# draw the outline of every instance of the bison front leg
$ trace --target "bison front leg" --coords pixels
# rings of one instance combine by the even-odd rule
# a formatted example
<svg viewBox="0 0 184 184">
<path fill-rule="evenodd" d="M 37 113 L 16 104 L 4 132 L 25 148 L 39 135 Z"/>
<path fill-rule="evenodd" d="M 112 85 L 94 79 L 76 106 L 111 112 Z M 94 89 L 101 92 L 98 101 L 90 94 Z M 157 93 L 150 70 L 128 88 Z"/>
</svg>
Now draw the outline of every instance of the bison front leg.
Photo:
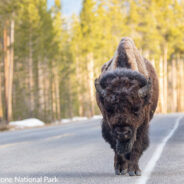
<svg viewBox="0 0 184 184">
<path fill-rule="evenodd" d="M 140 170 L 138 162 L 139 162 L 139 159 L 142 153 L 140 152 L 138 152 L 134 150 L 132 150 L 132 152 L 128 155 L 129 159 L 128 168 L 128 172 L 130 176 L 136 176 L 134 175 L 140 176 L 141 174 L 141 170 Z"/>
<path fill-rule="evenodd" d="M 115 152 L 114 160 L 114 164 L 115 174 L 117 175 L 121 175 L 119 174 L 125 175 L 127 173 L 128 169 L 128 164 L 127 160 L 123 155 L 119 155 L 116 153 Z"/>
<path fill-rule="evenodd" d="M 148 128 L 142 127 L 137 131 L 137 139 L 134 144 L 131 152 L 126 156 L 129 163 L 128 166 L 128 172 L 130 176 L 135 176 L 135 175 L 139 176 L 141 175 L 141 171 L 139 167 L 139 160 L 144 150 L 148 147 L 149 143 L 148 130 Z"/>
</svg>

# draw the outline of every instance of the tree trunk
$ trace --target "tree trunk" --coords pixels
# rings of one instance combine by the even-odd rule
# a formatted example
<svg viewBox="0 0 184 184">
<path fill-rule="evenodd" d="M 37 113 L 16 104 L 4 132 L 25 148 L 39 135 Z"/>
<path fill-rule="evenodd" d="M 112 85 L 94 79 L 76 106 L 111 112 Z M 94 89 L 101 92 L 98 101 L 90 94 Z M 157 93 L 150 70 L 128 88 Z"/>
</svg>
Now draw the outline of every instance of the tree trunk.
<svg viewBox="0 0 184 184">
<path fill-rule="evenodd" d="M 89 53 L 87 57 L 87 61 L 89 61 L 88 66 L 89 83 L 89 87 L 90 101 L 91 106 L 90 109 L 90 116 L 93 116 L 94 114 L 95 105 L 95 101 L 94 86 L 94 63 L 93 54 L 91 53 Z"/>
<path fill-rule="evenodd" d="M 84 115 L 84 111 L 82 98 L 81 89 L 82 84 L 81 83 L 81 76 L 79 66 L 79 60 L 80 59 L 76 58 L 76 73 L 78 85 L 77 84 L 77 89 L 78 103 L 78 107 L 79 111 L 78 109 L 79 116 L 83 116 Z"/>
<path fill-rule="evenodd" d="M 13 87 L 13 79 L 14 63 L 14 20 L 11 20 L 10 31 L 10 66 L 9 71 L 10 69 L 9 76 L 10 74 L 9 78 L 10 76 L 9 91 L 9 119 L 13 118 L 12 117 L 12 97 L 13 93 L 12 95 L 13 89 L 12 91 Z"/>
<path fill-rule="evenodd" d="M 43 72 L 44 70 L 43 75 L 43 85 L 44 89 L 43 91 L 43 95 L 44 101 L 43 99 L 44 103 L 44 113 L 43 113 L 46 120 L 48 121 L 52 120 L 50 118 L 50 111 L 49 96 L 50 89 L 49 86 L 49 79 L 47 67 L 48 67 L 47 64 L 45 64 L 44 67 Z M 45 63 L 46 63 L 46 59 L 45 58 Z"/>
<path fill-rule="evenodd" d="M 167 113 L 167 102 L 168 104 L 167 97 L 167 46 L 165 46 L 164 51 L 163 66 L 164 64 L 163 69 L 163 88 L 164 90 L 163 89 L 164 101 L 164 113 Z"/>
<path fill-rule="evenodd" d="M 2 76 L 0 72 L 0 124 L 3 120 L 3 113 L 2 100 Z"/>
<path fill-rule="evenodd" d="M 181 62 L 180 71 L 180 75 L 181 87 L 180 85 L 181 89 L 180 87 L 181 93 L 181 110 L 183 113 L 184 109 L 184 62 L 182 59 Z"/>
<path fill-rule="evenodd" d="M 181 61 L 180 56 L 178 56 L 177 63 L 177 72 L 178 70 L 177 75 L 178 80 L 177 87 L 177 102 L 178 100 L 177 105 L 177 111 L 180 112 L 182 111 L 182 89 L 181 91 L 182 87 L 182 79 L 183 81 L 182 77 L 181 79 L 183 70 L 182 67 L 182 59 Z"/>
<path fill-rule="evenodd" d="M 53 65 L 52 67 L 52 79 L 51 83 L 52 87 L 52 108 L 53 120 L 56 120 L 57 118 L 57 110 L 56 95 L 56 88 L 55 73 L 55 69 Z"/>
<path fill-rule="evenodd" d="M 61 117 L 60 102 L 60 95 L 59 82 L 59 78 L 57 68 L 55 68 L 55 81 L 56 95 L 56 102 L 57 116 L 56 115 L 57 119 L 58 121 Z"/>
<path fill-rule="evenodd" d="M 33 115 L 34 107 L 34 87 L 33 72 L 33 58 L 32 43 L 32 39 L 30 34 L 29 43 L 29 51 L 28 66 L 29 82 L 29 92 L 30 102 L 30 106 L 31 116 Z"/>
<path fill-rule="evenodd" d="M 4 52 L 4 79 L 5 89 L 4 87 L 5 95 L 5 118 L 7 121 L 8 123 L 12 118 L 12 93 L 13 75 L 13 65 L 14 47 L 13 49 L 14 41 L 14 22 L 12 19 L 9 25 L 9 21 L 6 21 L 4 27 L 3 36 L 4 42 L 3 46 Z"/>
<path fill-rule="evenodd" d="M 163 86 L 164 82 L 164 78 L 163 67 L 163 60 L 161 57 L 160 62 L 160 66 L 159 67 L 160 71 L 159 82 L 160 89 L 159 87 L 160 93 L 160 109 L 161 113 L 164 113 L 165 112 L 164 105 L 165 105 L 164 100 L 164 88 L 163 90 L 164 84 Z"/>
<path fill-rule="evenodd" d="M 4 59 L 3 57 L 4 61 L 4 89 L 5 101 L 5 105 L 4 109 L 5 113 L 5 120 L 8 121 L 8 76 L 9 78 L 8 71 L 9 66 L 8 51 L 8 41 L 9 43 L 8 36 L 8 25 L 9 25 L 8 21 L 6 21 L 4 26 L 3 35 L 3 43 Z"/>
<path fill-rule="evenodd" d="M 176 61 L 174 60 L 172 60 L 172 96 L 173 94 L 172 99 L 172 112 L 175 112 L 177 108 L 177 82 L 176 67 Z"/>
<path fill-rule="evenodd" d="M 182 62 L 182 90 L 181 88 L 182 92 L 182 113 L 184 110 L 184 79 L 183 81 L 184 77 L 184 59 Z"/>
<path fill-rule="evenodd" d="M 43 67 L 43 62 L 42 64 L 40 58 L 38 61 L 38 95 L 39 99 L 38 97 L 39 103 L 39 107 L 38 111 L 39 109 L 39 115 L 43 118 L 41 119 L 46 118 L 42 116 L 44 116 L 44 78 L 43 74 L 44 76 Z"/>
</svg>

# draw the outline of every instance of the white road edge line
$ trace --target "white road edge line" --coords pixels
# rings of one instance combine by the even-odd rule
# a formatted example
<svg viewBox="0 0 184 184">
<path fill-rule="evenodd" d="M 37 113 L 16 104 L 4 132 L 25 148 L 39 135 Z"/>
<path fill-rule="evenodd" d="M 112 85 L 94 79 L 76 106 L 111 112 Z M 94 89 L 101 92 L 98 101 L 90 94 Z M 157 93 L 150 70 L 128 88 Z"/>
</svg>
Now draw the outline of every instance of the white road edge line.
<svg viewBox="0 0 184 184">
<path fill-rule="evenodd" d="M 165 145 L 166 145 L 167 142 L 172 136 L 177 129 L 179 125 L 180 121 L 183 117 L 184 116 L 180 116 L 176 119 L 176 123 L 175 123 L 173 128 L 167 136 L 165 137 L 157 148 L 155 152 L 153 154 L 152 158 L 151 158 L 143 171 L 143 172 L 142 176 L 137 180 L 139 181 L 135 183 L 139 184 L 146 184 L 146 183 L 150 177 L 153 170 L 155 166 L 161 155 Z"/>
</svg>

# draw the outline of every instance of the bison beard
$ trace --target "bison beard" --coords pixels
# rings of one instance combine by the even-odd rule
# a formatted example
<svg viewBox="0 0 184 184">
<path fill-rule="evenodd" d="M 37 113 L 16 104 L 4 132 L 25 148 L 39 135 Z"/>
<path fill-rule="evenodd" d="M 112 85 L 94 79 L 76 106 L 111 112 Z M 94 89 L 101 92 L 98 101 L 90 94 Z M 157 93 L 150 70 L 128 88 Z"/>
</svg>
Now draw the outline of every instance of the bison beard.
<svg viewBox="0 0 184 184">
<path fill-rule="evenodd" d="M 127 136 L 123 134 L 125 133 L 121 133 L 123 138 L 121 140 L 121 136 L 119 137 L 116 135 L 120 135 L 117 133 L 115 134 L 115 138 L 117 136 L 116 141 L 116 150 L 117 154 L 122 155 L 120 154 L 125 154 L 129 153 L 132 149 L 134 142 L 136 139 L 136 131 L 134 131 L 134 132 L 131 136 L 133 137 L 127 137 L 129 138 L 124 137 Z"/>
<path fill-rule="evenodd" d="M 130 176 L 141 175 L 141 171 L 138 164 L 139 159 L 143 152 L 148 147 L 149 141 L 148 134 L 149 122 L 153 116 L 157 105 L 158 97 L 158 82 L 156 74 L 151 64 L 146 60 L 139 62 L 136 59 L 141 57 L 133 44 L 134 43 L 126 38 L 121 40 L 120 44 L 117 50 L 116 55 L 112 60 L 103 66 L 103 70 L 101 76 L 95 82 L 97 102 L 103 116 L 102 127 L 102 137 L 108 142 L 115 153 L 114 162 L 115 173 L 118 175 L 121 174 L 125 174 L 128 172 Z M 130 57 L 135 53 L 135 56 L 132 61 Z M 144 72 L 140 73 L 137 68 Z M 131 68 L 137 69 L 135 71 Z M 124 53 L 122 55 L 122 49 Z M 146 67 L 147 71 L 144 71 Z M 127 45 L 130 46 L 131 50 Z"/>
</svg>

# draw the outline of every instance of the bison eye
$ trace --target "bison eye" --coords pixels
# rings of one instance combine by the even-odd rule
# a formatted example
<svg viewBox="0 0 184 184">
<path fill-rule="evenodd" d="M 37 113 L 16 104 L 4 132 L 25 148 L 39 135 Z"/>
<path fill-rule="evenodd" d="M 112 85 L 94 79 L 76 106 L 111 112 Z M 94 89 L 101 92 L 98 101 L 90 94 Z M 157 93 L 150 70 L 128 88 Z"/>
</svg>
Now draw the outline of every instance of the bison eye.
<svg viewBox="0 0 184 184">
<path fill-rule="evenodd" d="M 112 114 L 114 111 L 114 110 L 111 104 L 109 104 L 105 103 L 104 106 L 107 112 L 108 113 Z"/>
<path fill-rule="evenodd" d="M 113 114 L 114 113 L 114 109 L 110 107 L 111 108 L 108 108 L 106 109 L 108 113 Z"/>
<path fill-rule="evenodd" d="M 136 114 L 138 113 L 140 109 L 139 106 L 135 106 L 131 108 L 131 111 Z"/>
</svg>

